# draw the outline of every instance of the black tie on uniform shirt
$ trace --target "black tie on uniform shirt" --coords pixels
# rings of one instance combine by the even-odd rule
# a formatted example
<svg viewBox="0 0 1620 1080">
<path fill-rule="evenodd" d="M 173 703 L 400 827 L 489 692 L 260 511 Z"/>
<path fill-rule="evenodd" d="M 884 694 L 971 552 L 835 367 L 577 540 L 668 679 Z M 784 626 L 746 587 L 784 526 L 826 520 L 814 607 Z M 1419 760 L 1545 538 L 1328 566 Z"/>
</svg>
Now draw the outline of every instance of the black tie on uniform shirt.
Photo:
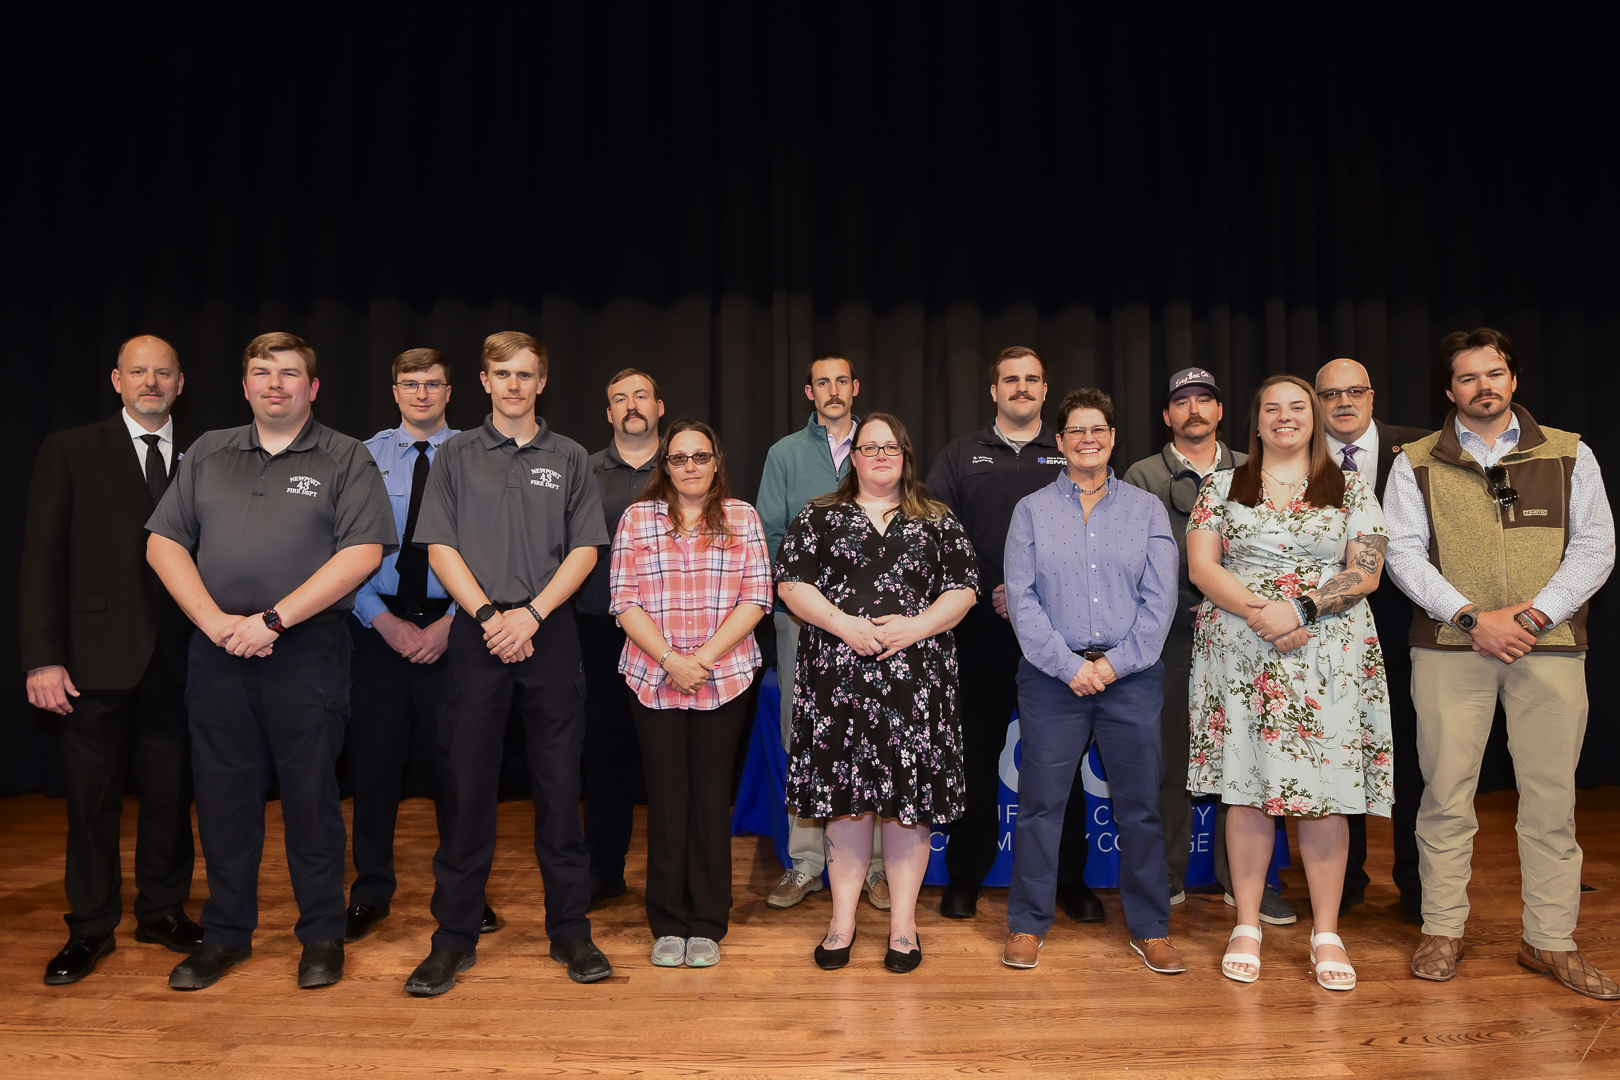
<svg viewBox="0 0 1620 1080">
<path fill-rule="evenodd" d="M 430 467 L 428 455 L 429 443 L 425 441 L 413 443 L 418 455 L 414 465 L 407 516 L 396 566 L 398 575 L 397 598 L 406 611 L 419 612 L 425 602 L 429 565 L 426 551 L 412 543 Z"/>
<path fill-rule="evenodd" d="M 146 434 L 139 437 L 147 446 L 145 458 L 145 475 L 154 506 L 161 502 L 169 482 L 163 454 L 160 449 L 160 436 L 153 434 Z"/>
</svg>

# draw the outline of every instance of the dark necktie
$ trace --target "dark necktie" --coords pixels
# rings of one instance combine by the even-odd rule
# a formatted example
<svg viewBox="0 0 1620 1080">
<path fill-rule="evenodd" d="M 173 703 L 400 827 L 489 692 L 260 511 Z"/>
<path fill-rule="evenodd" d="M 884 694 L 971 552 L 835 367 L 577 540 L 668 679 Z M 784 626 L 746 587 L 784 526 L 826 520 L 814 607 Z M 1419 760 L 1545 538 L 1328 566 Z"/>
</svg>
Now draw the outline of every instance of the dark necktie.
<svg viewBox="0 0 1620 1080">
<path fill-rule="evenodd" d="M 430 467 L 428 455 L 429 442 L 419 441 L 413 445 L 418 454 L 413 470 L 409 505 L 396 568 L 398 573 L 397 598 L 406 611 L 419 612 L 426 598 L 427 579 L 429 567 L 426 551 L 412 543 Z"/>
<path fill-rule="evenodd" d="M 1343 469 L 1346 471 L 1358 471 L 1359 468 L 1355 460 L 1354 456 L 1361 448 L 1353 443 L 1344 447 L 1343 452 Z"/>
<path fill-rule="evenodd" d="M 146 434 L 139 437 L 147 446 L 145 458 L 145 478 L 155 507 L 160 502 L 168 486 L 169 479 L 167 475 L 164 458 L 160 448 L 160 436 L 153 434 Z"/>
</svg>

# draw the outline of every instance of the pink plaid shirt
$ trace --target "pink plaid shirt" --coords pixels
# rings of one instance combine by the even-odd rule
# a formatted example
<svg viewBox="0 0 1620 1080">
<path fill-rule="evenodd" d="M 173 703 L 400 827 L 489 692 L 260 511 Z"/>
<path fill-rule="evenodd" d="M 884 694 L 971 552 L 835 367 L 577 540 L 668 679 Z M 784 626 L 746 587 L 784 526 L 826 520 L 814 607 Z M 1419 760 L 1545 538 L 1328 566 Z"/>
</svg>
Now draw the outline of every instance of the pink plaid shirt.
<svg viewBox="0 0 1620 1080">
<path fill-rule="evenodd" d="M 770 613 L 773 603 L 770 560 L 760 519 L 751 504 L 728 498 L 723 508 L 734 535 L 728 546 L 703 546 L 703 538 L 674 537 L 665 501 L 640 501 L 630 504 L 618 526 L 611 554 L 611 614 L 617 616 L 634 606 L 647 613 L 676 652 L 689 653 L 706 644 L 738 604 L 751 603 Z M 627 638 L 618 668 L 643 705 L 652 708 L 714 709 L 746 691 L 762 658 L 752 633 L 718 661 L 709 679 L 696 694 L 683 694 L 667 683 L 665 671 L 632 641 Z"/>
</svg>

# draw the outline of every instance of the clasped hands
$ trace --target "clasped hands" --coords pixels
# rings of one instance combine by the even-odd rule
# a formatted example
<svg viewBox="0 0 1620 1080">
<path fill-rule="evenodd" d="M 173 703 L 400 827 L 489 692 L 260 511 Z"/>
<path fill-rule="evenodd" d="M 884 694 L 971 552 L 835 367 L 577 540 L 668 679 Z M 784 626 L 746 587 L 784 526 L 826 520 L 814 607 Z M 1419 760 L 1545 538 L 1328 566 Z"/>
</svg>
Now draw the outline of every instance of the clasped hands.
<svg viewBox="0 0 1620 1080">
<path fill-rule="evenodd" d="M 1470 634 L 1472 650 L 1488 656 L 1509 665 L 1530 651 L 1536 643 L 1536 638 L 1517 622 L 1515 616 L 1533 607 L 1533 601 L 1527 601 L 1512 606 L 1476 614 L 1476 626 Z"/>
<path fill-rule="evenodd" d="M 871 618 L 841 614 L 833 630 L 860 656 L 874 656 L 879 660 L 887 659 L 928 635 L 920 618 L 895 614 Z"/>
<path fill-rule="evenodd" d="M 716 665 L 705 657 L 701 648 L 690 653 L 671 652 L 662 665 L 669 683 L 682 694 L 696 694 L 708 680 Z"/>
<path fill-rule="evenodd" d="M 233 656 L 242 657 L 268 657 L 273 651 L 273 646 L 278 634 L 269 628 L 261 613 L 239 616 L 222 614 L 206 632 L 212 641 Z"/>
<path fill-rule="evenodd" d="M 1117 674 L 1106 656 L 1094 661 L 1086 660 L 1069 684 L 1070 688 L 1079 696 L 1090 696 L 1103 691 L 1106 686 L 1117 680 Z"/>
<path fill-rule="evenodd" d="M 489 652 L 505 663 L 517 663 L 533 655 L 532 635 L 539 629 L 539 622 L 523 606 L 502 612 L 498 611 L 482 625 L 484 640 Z"/>
<path fill-rule="evenodd" d="M 371 625 L 394 651 L 412 663 L 432 664 L 442 657 L 447 648 L 449 627 L 454 617 L 447 615 L 424 627 L 419 627 L 411 621 L 384 611 L 375 617 Z"/>
<path fill-rule="evenodd" d="M 1298 613 L 1291 602 L 1253 599 L 1246 605 L 1252 610 L 1247 622 L 1247 626 L 1282 653 L 1289 653 L 1303 646 L 1309 639 L 1309 631 L 1299 621 Z"/>
</svg>

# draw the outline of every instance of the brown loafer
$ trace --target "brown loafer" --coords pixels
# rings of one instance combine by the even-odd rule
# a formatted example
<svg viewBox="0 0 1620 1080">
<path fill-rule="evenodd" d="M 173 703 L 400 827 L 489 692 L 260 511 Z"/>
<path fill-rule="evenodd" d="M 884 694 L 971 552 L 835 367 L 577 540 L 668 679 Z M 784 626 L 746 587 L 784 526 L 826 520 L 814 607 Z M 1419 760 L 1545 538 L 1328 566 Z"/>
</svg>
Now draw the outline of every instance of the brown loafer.
<svg viewBox="0 0 1620 1080">
<path fill-rule="evenodd" d="M 885 875 L 881 872 L 870 877 L 866 884 L 866 890 L 869 901 L 874 908 L 883 911 L 889 911 L 891 907 L 890 888 Z"/>
<path fill-rule="evenodd" d="M 1463 939 L 1437 935 L 1423 934 L 1411 962 L 1411 971 L 1417 977 L 1433 981 L 1448 981 L 1455 976 L 1457 963 L 1464 953 Z"/>
<path fill-rule="evenodd" d="M 1002 962 L 1009 967 L 1029 969 L 1037 966 L 1044 939 L 1028 933 L 1012 933 L 1005 947 Z"/>
<path fill-rule="evenodd" d="M 1171 943 L 1168 937 L 1149 939 L 1130 939 L 1130 948 L 1143 958 L 1144 962 L 1149 969 L 1158 973 L 1173 974 L 1181 973 L 1186 970 L 1186 966 L 1179 952 Z"/>
<path fill-rule="evenodd" d="M 1521 940 L 1517 963 L 1531 970 L 1551 975 L 1567 988 L 1579 994 L 1603 1001 L 1620 1000 L 1620 986 L 1581 956 L 1578 950 L 1561 951 L 1539 950 Z"/>
</svg>

